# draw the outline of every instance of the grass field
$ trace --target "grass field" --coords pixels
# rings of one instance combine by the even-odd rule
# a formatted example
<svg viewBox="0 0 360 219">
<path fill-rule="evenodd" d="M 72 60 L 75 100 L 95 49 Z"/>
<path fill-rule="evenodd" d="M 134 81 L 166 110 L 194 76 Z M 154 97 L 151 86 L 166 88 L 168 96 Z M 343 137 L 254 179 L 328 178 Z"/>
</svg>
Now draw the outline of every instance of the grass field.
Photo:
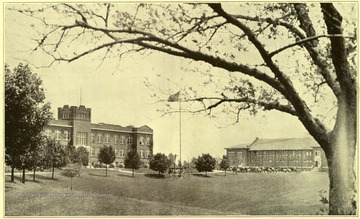
<svg viewBox="0 0 360 219">
<path fill-rule="evenodd" d="M 225 177 L 222 173 L 212 173 L 210 177 L 188 174 L 183 178 L 168 177 L 161 179 L 155 177 L 151 174 L 137 174 L 134 178 L 130 177 L 132 173 L 113 171 L 108 171 L 110 176 L 105 177 L 105 170 L 97 169 L 84 169 L 80 177 L 73 178 L 73 191 L 70 191 L 70 179 L 64 177 L 57 173 L 54 180 L 50 180 L 50 174 L 39 175 L 36 182 L 31 182 L 32 176 L 28 176 L 29 181 L 24 185 L 17 179 L 15 183 L 11 183 L 8 175 L 5 179 L 5 216 L 79 216 L 124 215 L 310 215 L 317 214 L 323 206 L 319 201 L 319 191 L 327 189 L 329 183 L 327 173 L 312 172 L 308 173 L 295 173 L 229 174 Z"/>
</svg>

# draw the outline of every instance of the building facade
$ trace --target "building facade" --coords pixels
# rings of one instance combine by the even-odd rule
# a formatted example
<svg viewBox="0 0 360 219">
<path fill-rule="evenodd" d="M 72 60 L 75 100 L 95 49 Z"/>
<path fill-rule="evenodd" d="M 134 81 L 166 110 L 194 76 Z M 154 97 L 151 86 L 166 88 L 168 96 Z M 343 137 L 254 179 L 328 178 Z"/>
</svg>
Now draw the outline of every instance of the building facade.
<svg viewBox="0 0 360 219">
<path fill-rule="evenodd" d="M 45 136 L 55 139 L 64 145 L 70 144 L 76 147 L 82 146 L 88 149 L 90 155 L 88 164 L 93 165 L 98 162 L 98 155 L 101 147 L 111 145 L 115 150 L 116 159 L 114 163 L 117 166 L 123 164 L 127 153 L 132 147 L 136 149 L 140 156 L 143 163 L 148 166 L 149 162 L 153 155 L 153 130 L 149 127 L 145 125 L 140 127 L 128 126 L 124 127 L 119 125 L 101 123 L 97 124 L 91 123 L 91 109 L 81 105 L 79 107 L 66 105 L 58 108 L 58 119 L 50 121 L 44 130 Z"/>
<path fill-rule="evenodd" d="M 325 169 L 327 168 L 327 162 L 323 151 L 317 142 L 311 138 L 294 138 L 272 139 L 262 139 L 256 138 L 252 143 L 237 145 L 231 147 L 225 148 L 227 156 L 230 158 L 230 166 L 242 166 L 265 167 L 291 167 L 303 169 L 310 169 L 314 167 Z"/>
</svg>

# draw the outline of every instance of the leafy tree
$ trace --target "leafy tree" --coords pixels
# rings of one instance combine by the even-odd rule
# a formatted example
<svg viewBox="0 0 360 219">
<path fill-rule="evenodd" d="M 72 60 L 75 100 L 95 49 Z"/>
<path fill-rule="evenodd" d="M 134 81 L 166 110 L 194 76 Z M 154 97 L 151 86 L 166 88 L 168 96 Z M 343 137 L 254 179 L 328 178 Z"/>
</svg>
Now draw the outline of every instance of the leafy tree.
<svg viewBox="0 0 360 219">
<path fill-rule="evenodd" d="M 64 146 L 59 143 L 61 142 L 54 140 L 56 139 L 47 138 L 45 147 L 44 151 L 44 155 L 43 157 L 44 159 L 43 164 L 46 169 L 51 168 L 52 175 L 50 179 L 54 179 L 54 176 L 55 168 L 60 168 L 65 166 L 68 162 L 68 155 Z"/>
<path fill-rule="evenodd" d="M 172 166 L 175 167 L 176 163 L 176 159 L 177 155 L 175 154 L 170 153 L 168 156 L 168 157 L 170 164 L 171 168 Z"/>
<path fill-rule="evenodd" d="M 73 151 L 73 153 L 71 159 L 72 163 L 78 163 L 82 165 L 80 166 L 88 166 L 89 160 L 89 151 L 84 147 L 80 147 L 82 146 L 78 147 Z"/>
<path fill-rule="evenodd" d="M 225 177 L 226 175 L 226 171 L 230 166 L 230 159 L 225 155 L 223 155 L 223 159 L 221 161 L 219 165 L 221 169 L 225 170 Z"/>
<path fill-rule="evenodd" d="M 259 110 L 275 110 L 297 118 L 325 152 L 329 167 L 329 214 L 356 214 L 356 175 L 357 115 L 356 35 L 357 29 L 355 4 L 311 3 L 234 3 L 188 4 L 139 4 L 126 7 L 124 5 L 104 4 L 85 5 L 63 4 L 49 6 L 40 9 L 22 8 L 16 11 L 42 20 L 45 27 L 39 27 L 40 31 L 46 30 L 38 40 L 39 46 L 56 61 L 72 62 L 92 53 L 105 49 L 107 54 L 117 57 L 135 52 L 147 55 L 150 50 L 198 62 L 192 72 L 202 73 L 210 77 L 205 85 L 217 85 L 216 91 L 201 97 L 190 86 L 187 90 L 187 101 L 198 103 L 206 111 L 235 112 L 238 122 L 241 111 L 248 110 L 250 114 L 255 114 Z M 224 84 L 212 77 L 218 71 L 222 79 L 228 77 Z M 53 25 L 52 21 L 56 15 L 64 23 Z M 70 50 L 67 43 L 77 43 L 83 46 L 73 46 Z M 328 120 L 333 116 L 334 120 Z"/>
<path fill-rule="evenodd" d="M 141 160 L 140 156 L 137 152 L 136 148 L 131 148 L 128 152 L 125 158 L 124 162 L 125 168 L 128 168 L 132 169 L 132 177 L 134 177 L 134 172 L 141 167 Z"/>
<path fill-rule="evenodd" d="M 69 142 L 67 147 L 67 151 L 68 157 L 69 158 L 68 163 L 77 164 L 81 166 L 81 168 L 84 166 L 88 166 L 89 162 L 89 152 L 86 148 L 81 146 L 76 148 L 76 147 L 72 145 L 72 142 Z M 80 172 L 82 171 L 79 171 L 79 178 L 80 176 Z"/>
<path fill-rule="evenodd" d="M 11 166 L 11 181 L 14 181 L 14 168 L 22 168 L 24 173 L 26 166 L 28 158 L 36 153 L 37 148 L 40 144 L 42 137 L 41 133 L 44 127 L 52 117 L 49 103 L 44 103 L 45 97 L 44 91 L 42 85 L 42 81 L 36 74 L 32 72 L 28 65 L 23 65 L 21 62 L 12 72 L 6 64 L 5 69 L 5 154 L 6 152 L 5 160 L 6 164 Z M 25 182 L 25 173 L 23 175 L 23 182 Z"/>
<path fill-rule="evenodd" d="M 106 177 L 107 175 L 107 166 L 115 161 L 116 158 L 115 151 L 112 146 L 108 146 L 104 145 L 101 149 L 100 147 L 100 151 L 98 155 L 98 159 L 100 163 L 102 163 L 106 164 Z"/>
<path fill-rule="evenodd" d="M 156 153 L 158 154 L 154 155 L 150 162 L 150 169 L 155 170 L 153 171 L 158 171 L 158 174 L 165 173 L 167 169 L 171 166 L 173 161 L 164 154 L 160 153 Z"/>
<path fill-rule="evenodd" d="M 196 168 L 196 164 L 197 158 L 195 157 L 193 157 L 190 162 L 190 167 L 192 168 Z"/>
<path fill-rule="evenodd" d="M 66 176 L 67 177 L 71 178 L 71 191 L 72 189 L 72 185 L 73 179 L 76 175 L 80 175 L 79 174 L 81 167 L 82 166 L 74 164 L 70 164 L 66 166 L 62 171 L 62 175 Z"/>
<path fill-rule="evenodd" d="M 43 139 L 35 151 L 31 152 L 29 157 L 27 160 L 27 165 L 26 165 L 28 169 L 33 171 L 33 181 L 35 181 L 36 175 L 35 176 L 37 168 L 43 169 L 45 164 L 44 165 L 45 157 L 45 147 L 46 139 L 43 138 Z"/>
<path fill-rule="evenodd" d="M 196 167 L 195 168 L 200 172 L 205 172 L 206 177 L 207 176 L 207 172 L 212 172 L 214 169 L 216 164 L 216 160 L 209 154 L 202 154 L 202 156 L 199 156 L 196 161 L 195 163 Z"/>
</svg>

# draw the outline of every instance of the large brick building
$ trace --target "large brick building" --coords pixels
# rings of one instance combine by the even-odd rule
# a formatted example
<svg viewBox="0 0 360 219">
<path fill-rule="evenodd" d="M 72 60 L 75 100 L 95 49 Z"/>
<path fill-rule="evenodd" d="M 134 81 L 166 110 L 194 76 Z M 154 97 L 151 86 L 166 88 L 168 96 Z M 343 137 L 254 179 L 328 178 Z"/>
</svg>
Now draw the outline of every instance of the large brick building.
<svg viewBox="0 0 360 219">
<path fill-rule="evenodd" d="M 91 109 L 81 105 L 79 107 L 66 105 L 58 108 L 58 119 L 50 121 L 44 130 L 45 135 L 50 138 L 54 138 L 64 145 L 71 144 L 76 147 L 82 146 L 88 149 L 90 153 L 89 163 L 93 164 L 98 161 L 97 157 L 101 147 L 105 145 L 109 146 L 110 145 L 115 149 L 116 159 L 115 164 L 119 165 L 123 163 L 127 152 L 132 147 L 136 147 L 137 150 L 144 164 L 148 164 L 153 155 L 153 130 L 149 127 L 145 125 L 140 127 L 128 126 L 124 127 L 119 125 L 107 124 L 103 123 L 95 124 L 91 123 Z"/>
<path fill-rule="evenodd" d="M 262 139 L 256 138 L 253 142 L 245 144 L 236 145 L 231 147 L 225 148 L 227 156 L 230 158 L 230 162 L 232 166 L 245 166 L 268 167 L 292 167 L 306 169 L 315 167 L 327 169 L 327 162 L 323 151 L 317 142 L 312 138 L 293 138 L 271 139 Z"/>
</svg>

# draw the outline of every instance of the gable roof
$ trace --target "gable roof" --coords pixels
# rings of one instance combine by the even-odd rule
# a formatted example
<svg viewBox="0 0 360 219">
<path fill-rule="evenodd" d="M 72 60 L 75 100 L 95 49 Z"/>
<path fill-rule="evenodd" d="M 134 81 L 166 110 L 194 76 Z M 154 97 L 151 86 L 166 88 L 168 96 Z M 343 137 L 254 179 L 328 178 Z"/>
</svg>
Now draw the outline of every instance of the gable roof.
<svg viewBox="0 0 360 219">
<path fill-rule="evenodd" d="M 282 139 L 260 139 L 253 144 L 250 148 L 250 151 L 267 150 L 301 150 L 312 149 L 313 147 L 317 147 L 320 145 L 312 138 L 286 138 Z"/>
<path fill-rule="evenodd" d="M 249 148 L 249 145 L 251 144 L 237 144 L 239 145 L 235 145 L 225 148 L 226 149 L 238 149 Z"/>
<path fill-rule="evenodd" d="M 224 149 L 235 149 L 248 148 L 250 152 L 251 151 L 275 150 L 310 150 L 314 147 L 320 147 L 318 143 L 312 138 L 279 138 L 277 139 L 256 139 L 254 142 L 246 144 L 237 145 Z"/>
</svg>

